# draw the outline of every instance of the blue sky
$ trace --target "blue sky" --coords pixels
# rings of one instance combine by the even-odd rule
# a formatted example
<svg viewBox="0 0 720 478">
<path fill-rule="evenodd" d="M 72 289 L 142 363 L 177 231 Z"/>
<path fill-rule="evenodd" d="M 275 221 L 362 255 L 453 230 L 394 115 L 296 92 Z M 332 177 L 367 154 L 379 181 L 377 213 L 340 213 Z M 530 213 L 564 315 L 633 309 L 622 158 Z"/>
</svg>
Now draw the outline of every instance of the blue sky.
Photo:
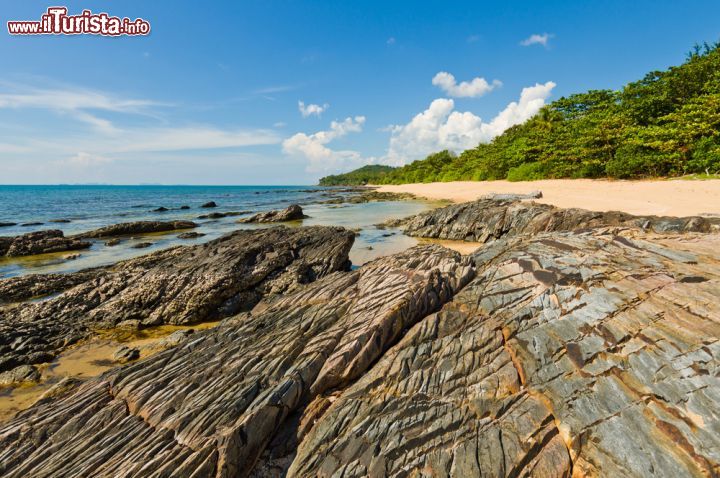
<svg viewBox="0 0 720 478">
<path fill-rule="evenodd" d="M 443 148 L 458 150 L 488 140 L 508 126 L 526 119 L 547 101 L 592 88 L 617 88 L 651 71 L 682 62 L 693 43 L 720 40 L 720 1 L 607 1 L 480 2 L 302 1 L 204 2 L 176 1 L 66 2 L 71 15 L 85 9 L 150 21 L 153 33 L 146 37 L 44 36 L 9 36 L 4 26 L 7 20 L 37 20 L 51 3 L 23 0 L 3 3 L 0 52 L 0 184 L 25 183 L 312 184 L 321 176 L 370 163 L 402 164 Z"/>
</svg>

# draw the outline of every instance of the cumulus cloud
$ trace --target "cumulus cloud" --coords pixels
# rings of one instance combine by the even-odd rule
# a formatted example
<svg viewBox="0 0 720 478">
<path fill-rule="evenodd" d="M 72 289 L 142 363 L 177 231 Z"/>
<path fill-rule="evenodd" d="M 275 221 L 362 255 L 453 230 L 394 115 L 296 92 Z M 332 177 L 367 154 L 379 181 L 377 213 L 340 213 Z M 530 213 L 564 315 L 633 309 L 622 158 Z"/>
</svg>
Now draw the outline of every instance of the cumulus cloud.
<svg viewBox="0 0 720 478">
<path fill-rule="evenodd" d="M 293 156 L 300 156 L 309 160 L 308 171 L 315 172 L 333 171 L 348 167 L 352 167 L 364 161 L 358 151 L 342 150 L 334 150 L 326 146 L 332 141 L 354 132 L 360 132 L 366 120 L 364 116 L 355 116 L 354 118 L 349 117 L 342 121 L 331 121 L 330 129 L 317 132 L 313 134 L 298 133 L 282 142 L 283 153 Z"/>
<path fill-rule="evenodd" d="M 529 46 L 537 44 L 547 47 L 549 40 L 555 35 L 547 33 L 541 34 L 533 34 L 524 40 L 520 42 L 520 45 L 525 46 Z"/>
<path fill-rule="evenodd" d="M 454 76 L 448 72 L 440 71 L 432 78 L 432 84 L 438 87 L 451 97 L 480 97 L 503 84 L 498 80 L 494 80 L 490 83 L 482 77 L 477 77 L 469 81 L 464 81 L 458 84 Z"/>
<path fill-rule="evenodd" d="M 544 105 L 556 84 L 552 81 L 524 88 L 518 100 L 510 103 L 489 122 L 485 122 L 478 116 L 470 112 L 456 112 L 453 99 L 435 99 L 426 110 L 418 114 L 408 123 L 404 125 L 393 126 L 387 155 L 383 162 L 395 165 L 405 164 L 409 161 L 422 158 L 430 153 L 446 149 L 458 152 L 470 148 L 476 147 L 479 143 L 488 142 L 511 126 L 522 123 L 537 113 Z"/>
<path fill-rule="evenodd" d="M 314 104 L 310 104 L 306 105 L 303 101 L 298 101 L 298 108 L 301 114 L 305 118 L 314 115 L 320 117 L 323 112 L 330 106 L 326 103 L 322 105 Z"/>
</svg>

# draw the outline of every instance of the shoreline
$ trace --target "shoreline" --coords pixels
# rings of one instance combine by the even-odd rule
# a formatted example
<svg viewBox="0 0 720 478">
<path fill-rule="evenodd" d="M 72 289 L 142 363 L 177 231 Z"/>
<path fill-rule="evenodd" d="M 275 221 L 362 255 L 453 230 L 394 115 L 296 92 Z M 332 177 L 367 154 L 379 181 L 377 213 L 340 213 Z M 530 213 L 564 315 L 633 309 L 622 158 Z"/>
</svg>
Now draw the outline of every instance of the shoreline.
<svg viewBox="0 0 720 478">
<path fill-rule="evenodd" d="M 600 212 L 609 211 L 619 211 L 636 215 L 676 216 L 720 215 L 720 180 L 657 180 L 623 181 L 582 179 L 560 179 L 523 182 L 495 181 L 466 181 L 404 184 L 400 185 L 377 185 L 377 192 L 408 193 L 431 200 L 446 200 L 456 203 L 472 201 L 489 194 L 524 194 L 534 191 L 542 191 L 543 198 L 532 200 L 538 203 L 547 204 L 562 208 L 577 208 Z"/>
</svg>

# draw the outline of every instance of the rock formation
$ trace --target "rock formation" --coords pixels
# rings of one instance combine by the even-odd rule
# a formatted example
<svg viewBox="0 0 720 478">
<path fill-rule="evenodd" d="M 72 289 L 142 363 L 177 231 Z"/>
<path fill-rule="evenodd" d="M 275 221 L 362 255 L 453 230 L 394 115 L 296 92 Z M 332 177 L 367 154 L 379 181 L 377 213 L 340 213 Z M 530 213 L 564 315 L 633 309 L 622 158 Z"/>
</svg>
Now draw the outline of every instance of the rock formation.
<svg viewBox="0 0 720 478">
<path fill-rule="evenodd" d="M 27 297 L 30 293 L 60 291 L 59 295 L 40 302 L 22 303 L 0 309 L 0 372 L 25 364 L 46 362 L 67 346 L 89 335 L 92 330 L 112 328 L 121 324 L 139 327 L 166 324 L 188 324 L 222 318 L 252 307 L 264 296 L 287 291 L 333 272 L 349 268 L 348 253 L 354 239 L 354 234 L 343 229 L 320 227 L 298 229 L 276 228 L 236 232 L 202 245 L 171 248 L 117 264 L 111 268 L 66 275 L 64 281 L 56 275 L 16 279 L 0 280 L 0 291 L 35 281 L 48 283 L 45 289 L 16 293 L 14 298 Z M 2 296 L 0 302 L 9 301 Z"/>
<path fill-rule="evenodd" d="M 409 230 L 488 242 L 470 257 L 434 245 L 423 245 L 345 272 L 351 233 L 329 228 L 268 229 L 242 231 L 201 246 L 169 249 L 89 274 L 92 278 L 45 302 L 11 306 L 35 325 L 52 316 L 53 324 L 84 316 L 93 324 L 116 325 L 131 318 L 152 323 L 183 323 L 185 317 L 227 317 L 216 329 L 168 336 L 167 349 L 79 384 L 65 385 L 0 427 L 0 476 L 348 477 L 421 476 L 538 476 L 704 477 L 720 475 L 720 319 L 720 233 L 686 232 L 713 230 L 711 223 L 690 219 L 645 218 L 495 201 L 474 203 L 406 220 Z M 279 256 L 266 252 L 243 252 L 244 261 L 221 244 L 235 252 L 267 244 L 285 249 L 288 257 L 278 275 L 254 274 Z M 323 258 L 333 263 L 299 281 L 291 270 L 303 276 Z M 239 296 L 254 307 L 249 311 L 231 299 Z M 164 279 L 173 270 L 182 279 Z M 207 279 L 211 269 L 221 280 Z M 26 367 L 17 376 L 33 375 Z"/>
<path fill-rule="evenodd" d="M 596 212 L 579 209 L 561 209 L 550 205 L 489 199 L 483 199 L 473 202 L 453 205 L 430 211 L 406 219 L 390 222 L 388 226 L 401 226 L 405 233 L 411 236 L 479 242 L 485 242 L 505 236 L 529 235 L 542 232 L 565 231 L 606 226 L 621 226 L 636 227 L 655 232 L 708 232 L 719 227 L 720 221 L 699 216 L 683 218 L 648 216 L 635 216 L 620 212 Z"/>
<path fill-rule="evenodd" d="M 63 231 L 57 230 L 44 230 L 11 237 L 0 237 L 0 256 L 16 257 L 21 256 L 26 256 L 45 253 L 69 251 L 89 248 L 91 243 L 72 237 L 64 237 Z"/>
<path fill-rule="evenodd" d="M 473 276 L 469 260 L 438 246 L 425 246 L 370 264 L 357 271 L 333 274 L 281 297 L 260 310 L 238 316 L 211 330 L 196 333 L 179 346 L 91 380 L 65 395 L 34 406 L 0 428 L 0 474 L 7 477 L 88 475 L 97 476 L 246 476 L 280 427 L 284 426 L 288 417 L 309 401 L 334 388 L 346 386 L 364 373 L 406 330 L 427 314 L 434 312 Z"/>
<path fill-rule="evenodd" d="M 138 222 L 121 223 L 107 226 L 74 236 L 80 238 L 104 238 L 117 236 L 171 231 L 175 230 L 195 228 L 198 225 L 191 221 L 136 221 Z"/>
<path fill-rule="evenodd" d="M 283 222 L 302 219 L 308 216 L 304 215 L 302 208 L 298 205 L 294 204 L 283 210 L 275 210 L 258 213 L 249 217 L 237 220 L 238 223 L 260 223 Z"/>
</svg>

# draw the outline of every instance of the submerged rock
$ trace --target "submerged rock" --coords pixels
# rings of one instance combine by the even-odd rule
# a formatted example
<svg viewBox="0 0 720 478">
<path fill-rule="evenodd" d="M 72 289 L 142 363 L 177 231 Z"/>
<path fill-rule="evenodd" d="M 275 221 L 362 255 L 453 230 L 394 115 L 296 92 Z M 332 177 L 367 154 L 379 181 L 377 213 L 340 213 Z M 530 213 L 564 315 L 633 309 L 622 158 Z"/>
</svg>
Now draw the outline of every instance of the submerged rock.
<svg viewBox="0 0 720 478">
<path fill-rule="evenodd" d="M 49 221 L 49 222 L 54 223 L 69 223 L 72 221 L 68 219 L 54 219 Z"/>
<path fill-rule="evenodd" d="M 44 230 L 13 237 L 0 237 L 0 256 L 16 257 L 21 256 L 26 256 L 45 253 L 69 251 L 89 248 L 92 244 L 73 237 L 64 237 L 63 231 L 57 230 Z"/>
<path fill-rule="evenodd" d="M 169 209 L 161 206 L 153 210 L 153 212 L 165 212 L 169 211 Z"/>
<path fill-rule="evenodd" d="M 238 223 L 256 223 L 279 222 L 298 220 L 306 218 L 301 207 L 294 203 L 283 210 L 274 210 L 255 214 L 255 215 L 237 220 Z"/>
<path fill-rule="evenodd" d="M 113 361 L 120 363 L 127 363 L 131 361 L 137 360 L 140 356 L 140 350 L 134 347 L 122 346 L 113 354 Z"/>
<path fill-rule="evenodd" d="M 171 248 L 119 263 L 110 268 L 64 275 L 64 282 L 55 275 L 47 276 L 58 284 L 53 289 L 61 293 L 42 302 L 22 303 L 9 310 L 0 309 L 0 373 L 18 365 L 43 362 L 71 344 L 90 335 L 92 330 L 113 328 L 122 322 L 137 321 L 142 327 L 165 324 L 187 324 L 216 320 L 253 307 L 263 297 L 291 290 L 300 284 L 309 283 L 332 272 L 350 268 L 348 254 L 354 239 L 353 233 L 340 228 L 318 227 L 293 229 L 276 227 L 267 229 L 238 231 L 201 245 Z M 12 287 L 25 283 L 18 279 L 0 280 L 0 292 L 7 282 Z M 37 275 L 30 280 L 43 283 L 46 276 Z"/>
<path fill-rule="evenodd" d="M 40 378 L 40 373 L 37 368 L 31 365 L 21 365 L 11 370 L 0 373 L 0 386 L 16 385 L 25 382 L 37 382 Z"/>
<path fill-rule="evenodd" d="M 206 235 L 207 234 L 196 232 L 185 232 L 187 233 L 182 233 L 177 236 L 178 239 L 192 239 L 202 237 Z"/>
<path fill-rule="evenodd" d="M 198 225 L 191 221 L 141 221 L 116 224 L 107 226 L 74 236 L 80 238 L 103 238 L 116 236 L 162 232 L 184 229 L 194 228 Z"/>
<path fill-rule="evenodd" d="M 482 199 L 477 201 L 449 206 L 386 224 L 390 226 L 401 226 L 405 233 L 411 236 L 480 242 L 485 242 L 505 236 L 530 235 L 542 232 L 563 231 L 608 226 L 636 227 L 655 232 L 708 232 L 717 227 L 720 222 L 699 216 L 682 218 L 649 216 L 635 216 L 621 212 L 596 212 L 579 209 L 561 209 L 550 205 L 510 201 L 500 201 L 489 199 Z"/>
<path fill-rule="evenodd" d="M 0 222 L 0 227 L 7 227 L 16 226 L 17 224 L 18 223 L 8 222 Z"/>
<path fill-rule="evenodd" d="M 213 208 L 217 207 L 217 205 L 214 201 L 210 201 L 206 203 L 205 203 L 199 207 L 203 208 Z"/>
</svg>

